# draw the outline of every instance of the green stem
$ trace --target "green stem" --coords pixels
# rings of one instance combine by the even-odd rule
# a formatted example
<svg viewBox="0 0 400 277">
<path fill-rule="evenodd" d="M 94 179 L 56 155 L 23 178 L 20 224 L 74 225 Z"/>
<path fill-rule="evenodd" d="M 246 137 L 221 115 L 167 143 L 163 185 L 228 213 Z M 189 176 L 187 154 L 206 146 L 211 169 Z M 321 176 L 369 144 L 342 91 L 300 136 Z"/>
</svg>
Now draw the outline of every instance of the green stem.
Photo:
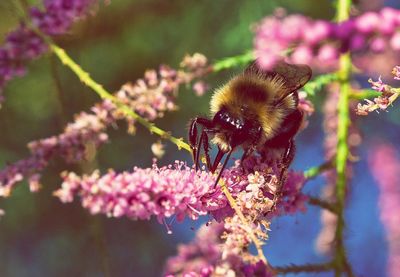
<svg viewBox="0 0 400 277">
<path fill-rule="evenodd" d="M 329 84 L 338 80 L 338 77 L 336 73 L 332 73 L 330 74 L 326 74 L 320 75 L 316 77 L 311 81 L 306 84 L 301 90 L 302 90 L 306 92 L 308 96 L 314 96 L 316 92 L 320 91 L 325 85 Z"/>
<path fill-rule="evenodd" d="M 329 160 L 331 161 L 326 161 L 326 162 L 318 166 L 315 166 L 308 169 L 303 173 L 305 178 L 308 180 L 315 178 L 323 172 L 333 168 L 334 166 L 334 161 Z"/>
<path fill-rule="evenodd" d="M 378 97 L 382 95 L 383 94 L 379 92 L 371 89 L 363 89 L 365 90 L 357 91 L 351 91 L 349 96 L 351 99 L 362 100 L 366 99 L 370 99 Z"/>
<path fill-rule="evenodd" d="M 336 184 L 336 195 L 338 218 L 335 236 L 336 246 L 334 259 L 335 267 L 335 276 L 340 276 L 345 271 L 350 272 L 345 251 L 344 240 L 344 230 L 345 228 L 344 213 L 346 194 L 346 168 L 349 151 L 347 141 L 349 124 L 350 126 L 349 109 L 350 81 L 352 63 L 350 53 L 348 52 L 340 56 L 340 68 L 338 74 L 340 85 L 340 92 L 338 106 L 338 126 L 337 135 L 338 141 L 337 145 L 336 164 L 337 179 Z M 351 6 L 351 0 L 338 0 L 337 5 L 337 21 L 340 22 L 348 20 Z"/>
<path fill-rule="evenodd" d="M 214 63 L 212 67 L 214 72 L 217 72 L 230 68 L 245 65 L 254 60 L 255 59 L 254 55 L 252 51 L 247 51 L 247 52 L 241 55 L 239 55 L 222 59 Z"/>
<path fill-rule="evenodd" d="M 63 64 L 71 69 L 85 85 L 89 87 L 93 90 L 103 99 L 107 99 L 112 101 L 117 107 L 121 111 L 126 115 L 134 119 L 139 123 L 148 129 L 150 132 L 158 135 L 165 139 L 169 140 L 176 145 L 177 145 L 178 149 L 184 149 L 191 152 L 190 146 L 184 142 L 182 138 L 178 138 L 174 137 L 168 132 L 163 130 L 139 115 L 135 112 L 129 107 L 124 104 L 116 97 L 104 89 L 104 87 L 95 81 L 90 77 L 89 73 L 85 72 L 79 65 L 72 60 L 64 50 L 53 43 L 47 38 L 46 40 L 50 48 L 55 55 L 60 59 Z"/>
</svg>

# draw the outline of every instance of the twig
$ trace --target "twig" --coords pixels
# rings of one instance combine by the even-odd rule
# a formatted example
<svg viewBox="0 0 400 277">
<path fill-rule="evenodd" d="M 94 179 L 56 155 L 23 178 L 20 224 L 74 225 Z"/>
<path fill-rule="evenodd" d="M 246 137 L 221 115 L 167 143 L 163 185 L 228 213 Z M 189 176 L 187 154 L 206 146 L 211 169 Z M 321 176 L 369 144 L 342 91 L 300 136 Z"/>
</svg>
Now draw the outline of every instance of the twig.
<svg viewBox="0 0 400 277">
<path fill-rule="evenodd" d="M 313 205 L 318 206 L 327 210 L 331 211 L 331 212 L 336 214 L 338 213 L 337 208 L 335 204 L 336 203 L 331 203 L 321 199 L 317 197 L 315 197 L 309 196 L 309 200 L 308 201 L 310 205 Z"/>
<path fill-rule="evenodd" d="M 304 173 L 305 178 L 309 180 L 314 178 L 316 177 L 325 171 L 326 171 L 333 168 L 334 166 L 334 161 L 332 160 L 328 161 L 327 161 L 322 164 L 318 166 L 312 167 L 306 170 Z"/>
<path fill-rule="evenodd" d="M 329 263 L 316 264 L 312 264 L 296 265 L 292 264 L 287 266 L 279 267 L 274 267 L 274 271 L 279 274 L 284 274 L 293 273 L 295 274 L 307 272 L 323 272 L 330 271 L 334 269 L 334 263 L 332 262 L 327 262 Z"/>
</svg>

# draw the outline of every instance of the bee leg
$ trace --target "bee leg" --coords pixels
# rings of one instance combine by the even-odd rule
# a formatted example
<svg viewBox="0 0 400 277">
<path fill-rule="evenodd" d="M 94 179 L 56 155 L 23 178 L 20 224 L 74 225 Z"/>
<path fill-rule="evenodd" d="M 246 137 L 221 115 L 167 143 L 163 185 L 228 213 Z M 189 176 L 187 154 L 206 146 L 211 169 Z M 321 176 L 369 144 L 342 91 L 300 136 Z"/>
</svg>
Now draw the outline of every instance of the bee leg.
<svg viewBox="0 0 400 277">
<path fill-rule="evenodd" d="M 278 187 L 273 199 L 273 205 L 270 210 L 271 212 L 274 211 L 278 203 L 278 202 L 282 195 L 283 189 L 283 187 L 286 181 L 286 175 L 288 168 L 290 165 L 294 157 L 295 153 L 295 145 L 293 140 L 290 140 L 287 145 L 284 152 L 281 163 L 281 169 L 278 180 Z"/>
<path fill-rule="evenodd" d="M 207 131 L 203 129 L 202 133 L 202 137 L 203 147 L 206 159 L 206 164 L 209 171 L 211 171 L 212 167 L 209 152 L 210 147 L 209 144 L 209 139 L 207 133 Z"/>
<path fill-rule="evenodd" d="M 197 171 L 198 167 L 198 159 L 201 142 L 201 137 L 199 141 L 197 141 L 198 137 L 198 131 L 197 126 L 198 124 L 202 126 L 203 126 L 203 130 L 205 128 L 212 129 L 213 125 L 212 121 L 206 118 L 197 117 L 192 120 L 189 127 L 189 143 L 192 151 L 192 155 L 194 163 Z"/>
<path fill-rule="evenodd" d="M 233 152 L 233 147 L 228 153 L 226 157 L 222 167 L 218 175 L 214 185 L 214 189 L 215 189 L 218 183 L 220 178 L 221 178 L 223 172 L 226 167 L 228 161 L 230 157 L 232 152 Z M 221 151 L 220 149 L 219 151 Z M 222 156 L 221 157 L 222 159 Z"/>
<path fill-rule="evenodd" d="M 254 148 L 253 147 L 249 147 L 245 149 L 244 150 L 244 151 L 240 161 L 240 165 L 241 165 L 243 172 L 245 169 L 243 163 L 245 159 L 251 155 L 254 151 Z"/>
<path fill-rule="evenodd" d="M 296 148 L 293 140 L 290 140 L 284 152 L 281 164 L 281 172 L 279 178 L 282 187 L 285 173 L 293 160 L 295 153 Z"/>
<path fill-rule="evenodd" d="M 202 142 L 204 138 L 203 139 L 203 135 L 204 131 L 202 129 L 202 133 L 198 142 L 195 147 L 195 148 L 192 149 L 194 157 L 195 169 L 197 171 L 199 167 L 200 162 L 199 161 L 199 160 L 201 149 Z"/>
<path fill-rule="evenodd" d="M 197 124 L 197 120 L 195 119 L 191 121 L 189 128 L 189 143 L 192 151 L 192 155 L 194 163 L 196 163 L 197 149 L 197 141 L 198 135 Z M 197 169 L 197 163 L 196 165 L 196 171 Z"/>
<path fill-rule="evenodd" d="M 222 150 L 222 149 L 218 147 L 218 152 L 215 158 L 212 166 L 210 170 L 213 174 L 217 168 L 219 163 L 223 157 L 223 156 L 227 153 Z"/>
</svg>

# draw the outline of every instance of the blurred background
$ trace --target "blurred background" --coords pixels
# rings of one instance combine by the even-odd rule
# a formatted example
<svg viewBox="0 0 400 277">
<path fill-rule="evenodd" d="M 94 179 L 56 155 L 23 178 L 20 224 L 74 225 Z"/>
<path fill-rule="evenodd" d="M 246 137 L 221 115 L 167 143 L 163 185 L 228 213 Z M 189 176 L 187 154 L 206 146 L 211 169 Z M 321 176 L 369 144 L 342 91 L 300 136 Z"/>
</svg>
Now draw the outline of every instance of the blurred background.
<svg viewBox="0 0 400 277">
<path fill-rule="evenodd" d="M 77 24 L 71 32 L 57 40 L 79 64 L 110 91 L 116 90 L 123 84 L 141 77 L 146 69 L 157 68 L 162 63 L 177 67 L 184 54 L 198 52 L 205 54 L 211 62 L 229 56 L 241 54 L 252 48 L 253 38 L 251 26 L 278 7 L 285 7 L 289 13 L 300 13 L 316 18 L 331 19 L 334 15 L 333 1 L 301 0 L 295 1 L 255 1 L 210 0 L 194 1 L 176 0 L 172 1 L 154 0 L 112 0 L 108 6 L 101 5 L 97 15 Z M 172 225 L 173 234 L 168 235 L 166 229 L 154 220 L 137 222 L 124 219 L 110 219 L 103 216 L 92 216 L 76 201 L 71 204 L 63 204 L 51 194 L 61 183 L 60 172 L 65 169 L 78 171 L 86 165 L 67 166 L 60 160 L 55 160 L 45 172 L 42 181 L 44 188 L 38 193 L 32 194 L 25 183 L 19 186 L 9 199 L 0 199 L 0 207 L 7 213 L 0 221 L 0 276 L 107 276 L 160 276 L 166 258 L 176 253 L 176 245 L 191 241 L 199 225 L 205 221 L 177 223 Z M 30 64 L 28 75 L 10 82 L 5 90 L 6 100 L 0 112 L 0 166 L 28 156 L 29 152 L 26 146 L 28 142 L 60 133 L 67 122 L 73 120 L 73 115 L 81 111 L 87 111 L 98 99 L 97 95 L 81 84 L 76 77 L 53 56 L 47 55 Z M 374 113 L 358 120 L 363 136 L 363 144 L 357 153 L 361 160 L 355 164 L 348 203 L 346 243 L 349 257 L 358 276 L 384 276 L 387 258 L 387 246 L 377 204 L 378 190 L 367 168 L 366 155 L 372 144 L 378 140 L 400 146 L 400 109 L 391 106 L 388 113 Z M 265 251 L 268 259 L 274 265 L 300 264 L 325 261 L 329 259 L 318 254 L 315 249 L 315 241 L 321 226 L 319 208 L 309 207 L 307 213 L 275 219 Z M 99 148 L 96 163 L 104 173 L 109 167 L 120 171 L 136 166 L 150 167 L 153 156 L 149 146 L 159 139 L 138 125 L 136 137 L 126 134 L 126 126 L 121 124 L 118 129 L 110 129 L 111 143 Z M 325 97 L 323 90 L 313 100 L 318 111 L 311 117 L 309 127 L 297 137 L 298 150 L 292 169 L 303 170 L 323 162 L 322 102 Z M 199 98 L 189 89 L 181 88 L 178 101 L 179 110 L 156 121 L 157 125 L 179 137 L 186 137 L 186 125 L 188 120 L 196 115 L 208 113 L 208 104 L 211 92 Z M 0 4 L 0 39 L 19 23 L 10 0 L 2 0 Z M 166 142 L 166 154 L 159 164 L 171 163 L 176 159 L 191 161 L 190 155 L 184 151 L 176 151 L 175 146 Z M 377 10 L 384 5 L 400 8 L 399 1 L 359 1 L 357 6 L 362 10 Z M 206 79 L 212 87 L 218 87 L 242 68 L 211 75 Z M 318 194 L 325 181 L 321 178 L 307 184 L 306 189 L 314 195 Z M 367 76 L 358 76 L 361 86 L 368 87 Z"/>
</svg>

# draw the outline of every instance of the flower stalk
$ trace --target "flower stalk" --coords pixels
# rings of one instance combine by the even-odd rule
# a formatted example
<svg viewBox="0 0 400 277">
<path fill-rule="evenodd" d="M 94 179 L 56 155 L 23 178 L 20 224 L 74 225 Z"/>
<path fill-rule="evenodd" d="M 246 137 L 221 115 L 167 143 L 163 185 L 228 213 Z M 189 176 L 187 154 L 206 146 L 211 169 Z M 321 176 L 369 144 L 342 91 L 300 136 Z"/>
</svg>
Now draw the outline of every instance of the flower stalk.
<svg viewBox="0 0 400 277">
<path fill-rule="evenodd" d="M 46 40 L 51 50 L 60 60 L 63 64 L 69 68 L 76 74 L 80 81 L 97 93 L 102 99 L 107 99 L 112 101 L 123 113 L 137 121 L 151 132 L 158 135 L 162 138 L 169 140 L 177 146 L 179 150 L 184 149 L 191 152 L 190 146 L 184 142 L 182 138 L 177 138 L 173 136 L 168 132 L 156 126 L 152 123 L 139 115 L 135 112 L 129 107 L 122 103 L 118 98 L 114 96 L 110 93 L 101 85 L 95 81 L 91 78 L 90 74 L 85 71 L 75 62 L 72 59 L 65 51 L 65 50 L 56 45 L 48 38 Z"/>
<path fill-rule="evenodd" d="M 177 138 L 171 135 L 170 133 L 163 130 L 139 115 L 106 90 L 103 86 L 98 83 L 91 78 L 89 73 L 85 71 L 68 55 L 64 49 L 54 44 L 50 38 L 42 34 L 40 34 L 47 43 L 52 51 L 60 60 L 63 64 L 69 68 L 76 74 L 80 81 L 93 90 L 103 99 L 111 100 L 123 113 L 134 119 L 149 130 L 150 132 L 158 135 L 162 138 L 167 139 L 176 145 L 180 151 L 180 149 L 184 149 L 190 152 L 191 150 L 190 146 L 184 142 L 182 138 Z M 222 183 L 221 188 L 231 206 L 235 211 L 244 225 L 248 227 L 248 232 L 257 250 L 258 256 L 260 260 L 267 264 L 267 261 L 262 250 L 262 245 L 253 232 L 251 227 L 236 204 L 235 200 L 225 185 Z M 244 59 L 248 59 L 247 55 Z M 240 59 L 241 62 L 244 62 Z"/>
<path fill-rule="evenodd" d="M 334 263 L 330 262 L 326 263 L 316 264 L 294 265 L 294 264 L 288 266 L 280 267 L 274 267 L 274 271 L 279 274 L 287 274 L 292 273 L 297 274 L 295 273 L 314 272 L 322 272 L 331 271 L 334 267 Z"/>
<path fill-rule="evenodd" d="M 348 130 L 350 123 L 349 108 L 350 84 L 350 80 L 352 65 L 351 56 L 349 52 L 341 54 L 339 59 L 340 67 L 338 74 L 340 86 L 340 92 L 338 106 L 338 136 L 336 160 L 336 171 L 337 173 L 336 188 L 337 213 L 338 219 L 335 235 L 335 253 L 334 262 L 335 276 L 339 277 L 344 271 L 350 276 L 353 275 L 347 261 L 344 243 L 344 230 L 345 228 L 344 213 L 346 194 L 346 167 L 349 154 L 349 148 L 347 142 L 348 134 Z M 338 23 L 348 20 L 351 6 L 351 0 L 339 0 L 337 3 L 337 19 Z"/>
</svg>

